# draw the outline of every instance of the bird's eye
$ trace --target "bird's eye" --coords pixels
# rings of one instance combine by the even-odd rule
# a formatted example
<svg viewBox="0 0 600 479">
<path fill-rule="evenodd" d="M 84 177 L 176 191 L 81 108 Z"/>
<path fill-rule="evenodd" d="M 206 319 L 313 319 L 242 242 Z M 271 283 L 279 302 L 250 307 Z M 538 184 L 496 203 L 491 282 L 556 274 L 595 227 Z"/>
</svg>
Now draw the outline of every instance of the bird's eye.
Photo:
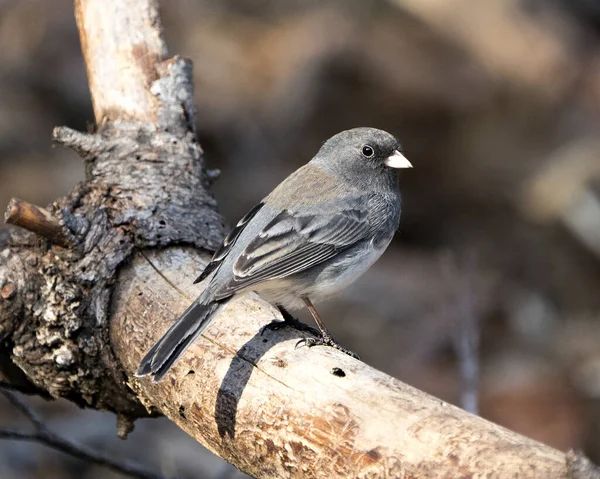
<svg viewBox="0 0 600 479">
<path fill-rule="evenodd" d="M 375 153 L 373 148 L 371 146 L 367 145 L 364 145 L 362 149 L 362 154 L 367 158 L 371 158 L 373 157 Z"/>
</svg>

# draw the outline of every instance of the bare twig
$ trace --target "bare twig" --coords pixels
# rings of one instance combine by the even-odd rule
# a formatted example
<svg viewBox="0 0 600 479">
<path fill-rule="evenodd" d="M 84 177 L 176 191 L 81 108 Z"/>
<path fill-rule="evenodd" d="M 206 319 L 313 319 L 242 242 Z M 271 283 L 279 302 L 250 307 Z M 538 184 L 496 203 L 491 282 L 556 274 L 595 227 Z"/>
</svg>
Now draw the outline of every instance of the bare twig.
<svg viewBox="0 0 600 479">
<path fill-rule="evenodd" d="M 474 414 L 478 414 L 479 370 L 479 320 L 476 309 L 475 279 L 476 261 L 475 255 L 471 255 L 466 266 L 466 272 L 467 276 L 464 290 L 461 296 L 459 317 L 461 318 L 461 326 L 458 330 L 458 335 L 455 339 L 456 348 L 459 361 L 460 372 L 462 383 L 462 393 L 461 404 L 464 409 Z"/>
<path fill-rule="evenodd" d="M 13 392 L 0 386 L 0 392 L 10 403 L 14 407 L 25 416 L 35 429 L 31 432 L 6 428 L 0 428 L 0 439 L 14 440 L 39 443 L 58 451 L 62 452 L 78 459 L 96 464 L 131 477 L 146 479 L 165 479 L 165 476 L 159 475 L 149 471 L 138 465 L 131 462 L 119 462 L 61 437 L 49 430 L 35 411 Z"/>
<path fill-rule="evenodd" d="M 456 325 L 455 332 L 453 336 L 453 345 L 458 360 L 459 372 L 461 383 L 461 407 L 472 414 L 478 414 L 479 362 L 479 323 L 476 308 L 475 276 L 476 266 L 476 256 L 472 254 L 466 259 L 464 268 L 459 269 L 454 256 L 448 255 L 444 258 L 444 268 L 451 284 L 458 284 L 455 300 L 457 304 L 452 310 L 454 315 L 453 320 Z"/>
<path fill-rule="evenodd" d="M 63 229 L 58 220 L 48 211 L 38 206 L 16 198 L 12 198 L 7 207 L 5 214 L 5 223 L 15 225 L 37 234 L 46 238 L 52 242 L 63 247 L 67 247 L 71 245 L 70 241 L 64 233 Z"/>
<path fill-rule="evenodd" d="M 35 411 L 26 404 L 18 395 L 11 391 L 0 387 L 0 393 L 9 401 L 12 406 L 20 412 L 27 418 L 37 431 L 45 430 L 45 426 L 40 418 Z"/>
<path fill-rule="evenodd" d="M 14 440 L 39 443 L 58 451 L 62 452 L 80 460 L 91 462 L 119 473 L 132 477 L 146 479 L 165 479 L 165 476 L 159 475 L 146 470 L 137 465 L 129 462 L 125 463 L 118 462 L 105 456 L 92 451 L 80 445 L 75 444 L 47 431 L 43 432 L 27 432 L 16 430 L 0 428 L 0 438 Z"/>
</svg>

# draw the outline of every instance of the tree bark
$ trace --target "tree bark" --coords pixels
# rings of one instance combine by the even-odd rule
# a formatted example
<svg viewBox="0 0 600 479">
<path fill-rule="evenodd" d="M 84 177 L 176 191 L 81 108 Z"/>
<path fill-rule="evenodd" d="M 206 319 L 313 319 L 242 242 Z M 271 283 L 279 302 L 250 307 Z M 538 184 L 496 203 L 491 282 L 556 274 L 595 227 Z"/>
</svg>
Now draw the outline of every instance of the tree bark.
<svg viewBox="0 0 600 479">
<path fill-rule="evenodd" d="M 361 362 L 328 348 L 294 348 L 300 335 L 295 331 L 266 332 L 260 335 L 261 328 L 277 316 L 276 310 L 260 300 L 255 294 L 228 303 L 200 340 L 196 341 L 163 382 L 154 385 L 149 379 L 129 381 L 149 409 L 157 408 L 204 445 L 245 472 L 260 478 L 299 477 L 307 478 L 388 477 L 492 477 L 566 477 L 565 454 L 495 425 L 408 386 Z M 206 263 L 206 258 L 189 249 L 178 249 L 161 252 L 148 251 L 137 257 L 120 275 L 112 317 L 112 343 L 130 378 L 143 354 L 200 290 L 189 281 Z"/>
<path fill-rule="evenodd" d="M 86 164 L 86 182 L 42 214 L 73 245 L 68 248 L 32 233 L 14 233 L 10 244 L 0 252 L 0 339 L 10 367 L 0 361 L 0 377 L 23 384 L 23 371 L 32 389 L 93 407 L 113 410 L 125 421 L 150 414 L 164 413 L 201 443 L 242 470 L 257 477 L 532 477 L 567 477 L 566 455 L 442 402 L 330 348 L 295 348 L 301 333 L 285 330 L 261 334 L 261 328 L 277 316 L 275 310 L 254 294 L 228 303 L 204 335 L 199 338 L 161 383 L 132 377 L 142 355 L 201 290 L 192 283 L 221 239 L 224 230 L 213 198 L 207 191 L 212 176 L 203 169 L 202 152 L 194 134 L 191 62 L 178 57 L 167 59 L 155 0 L 76 0 L 75 7 L 99 131 L 87 135 L 63 127 L 55 130 L 54 140 L 76 150 Z"/>
</svg>

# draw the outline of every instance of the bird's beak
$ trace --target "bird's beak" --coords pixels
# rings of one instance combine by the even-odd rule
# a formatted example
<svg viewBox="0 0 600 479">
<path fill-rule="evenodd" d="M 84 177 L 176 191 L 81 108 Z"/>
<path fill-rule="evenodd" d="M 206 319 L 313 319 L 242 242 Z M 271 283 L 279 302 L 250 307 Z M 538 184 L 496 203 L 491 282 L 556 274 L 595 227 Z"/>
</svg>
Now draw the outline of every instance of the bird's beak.
<svg viewBox="0 0 600 479">
<path fill-rule="evenodd" d="M 413 167 L 409 160 L 396 149 L 393 154 L 386 158 L 384 162 L 388 167 L 395 168 L 411 168 Z"/>
</svg>

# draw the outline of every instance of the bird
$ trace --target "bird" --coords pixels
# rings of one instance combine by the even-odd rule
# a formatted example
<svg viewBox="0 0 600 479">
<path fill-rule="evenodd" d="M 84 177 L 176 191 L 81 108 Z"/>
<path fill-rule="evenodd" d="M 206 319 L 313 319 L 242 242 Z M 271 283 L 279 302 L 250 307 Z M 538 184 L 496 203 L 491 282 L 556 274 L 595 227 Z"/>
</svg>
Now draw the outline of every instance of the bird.
<svg viewBox="0 0 600 479">
<path fill-rule="evenodd" d="M 137 377 L 152 376 L 154 382 L 160 381 L 189 346 L 211 323 L 219 306 L 239 295 L 253 291 L 278 308 L 284 320 L 275 322 L 302 329 L 302 324 L 289 312 L 307 307 L 320 330 L 320 336 L 300 340 L 308 347 L 319 345 L 329 346 L 355 357 L 359 357 L 335 341 L 313 305 L 338 292 L 356 280 L 381 256 L 390 243 L 399 225 L 401 210 L 401 198 L 396 170 L 413 166 L 402 153 L 400 143 L 389 133 L 375 128 L 361 127 L 343 131 L 328 139 L 309 162 L 292 173 L 240 220 L 227 236 L 195 283 L 206 281 L 206 288 L 144 356 L 136 373 Z"/>
</svg>

